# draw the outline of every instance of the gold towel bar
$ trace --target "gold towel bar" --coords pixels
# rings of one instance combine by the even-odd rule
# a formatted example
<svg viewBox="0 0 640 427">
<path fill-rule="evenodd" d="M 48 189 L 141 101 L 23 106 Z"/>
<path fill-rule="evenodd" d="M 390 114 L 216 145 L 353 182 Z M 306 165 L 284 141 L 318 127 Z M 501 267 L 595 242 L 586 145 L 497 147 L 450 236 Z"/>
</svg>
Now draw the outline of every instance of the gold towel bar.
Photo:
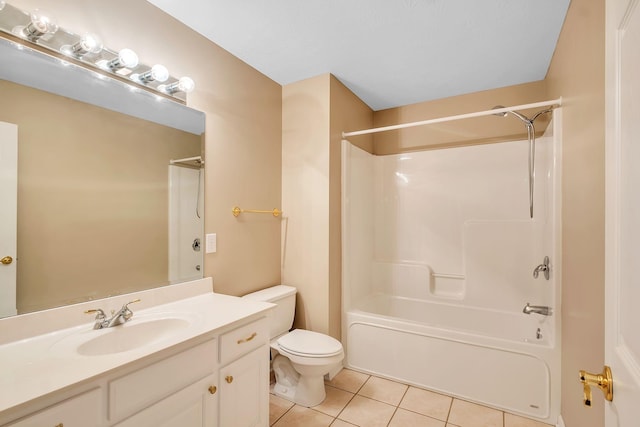
<svg viewBox="0 0 640 427">
<path fill-rule="evenodd" d="M 233 216 L 237 217 L 242 213 L 266 213 L 271 214 L 275 217 L 277 217 L 281 215 L 282 211 L 276 208 L 272 210 L 262 210 L 240 209 L 242 208 L 236 206 L 232 210 Z"/>
</svg>

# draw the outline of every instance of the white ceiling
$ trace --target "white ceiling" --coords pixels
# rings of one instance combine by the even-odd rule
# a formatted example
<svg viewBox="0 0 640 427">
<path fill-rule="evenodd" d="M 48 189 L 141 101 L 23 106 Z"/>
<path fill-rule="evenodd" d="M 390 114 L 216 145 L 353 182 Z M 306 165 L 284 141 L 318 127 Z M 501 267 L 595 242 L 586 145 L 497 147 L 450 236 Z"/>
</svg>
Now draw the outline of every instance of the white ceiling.
<svg viewBox="0 0 640 427">
<path fill-rule="evenodd" d="M 544 79 L 548 69 L 570 0 L 220 0 L 148 0 L 280 84 L 284 85 L 329 72 L 333 74 L 373 109 L 377 110 Z"/>
</svg>

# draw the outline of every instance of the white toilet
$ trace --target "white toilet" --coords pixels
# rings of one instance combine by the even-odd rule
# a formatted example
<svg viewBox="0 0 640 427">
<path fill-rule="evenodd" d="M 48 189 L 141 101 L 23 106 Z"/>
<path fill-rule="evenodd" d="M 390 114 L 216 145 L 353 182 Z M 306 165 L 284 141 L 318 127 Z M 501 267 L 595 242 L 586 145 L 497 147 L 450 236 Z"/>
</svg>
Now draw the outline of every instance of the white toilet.
<svg viewBox="0 0 640 427">
<path fill-rule="evenodd" d="M 246 295 L 243 297 L 276 304 L 270 320 L 271 345 L 273 358 L 272 365 L 276 377 L 275 394 L 299 405 L 309 407 L 319 405 L 325 398 L 324 375 L 338 366 L 344 357 L 343 345 L 337 340 L 324 334 L 300 329 L 289 331 L 293 324 L 295 309 L 296 288 L 290 286 L 278 285 Z"/>
</svg>

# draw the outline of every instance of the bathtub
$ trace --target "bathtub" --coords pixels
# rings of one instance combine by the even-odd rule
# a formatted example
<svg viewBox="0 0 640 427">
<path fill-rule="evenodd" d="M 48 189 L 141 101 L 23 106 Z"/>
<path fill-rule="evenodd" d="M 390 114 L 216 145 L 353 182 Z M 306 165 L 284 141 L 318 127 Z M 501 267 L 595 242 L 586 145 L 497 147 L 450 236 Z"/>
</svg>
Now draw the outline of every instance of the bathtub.
<svg viewBox="0 0 640 427">
<path fill-rule="evenodd" d="M 345 313 L 343 338 L 346 351 L 346 365 L 350 368 L 451 395 L 550 423 L 556 424 L 559 413 L 559 374 L 560 364 L 551 317 L 466 307 L 458 305 L 378 294 L 372 294 L 355 302 Z"/>
</svg>

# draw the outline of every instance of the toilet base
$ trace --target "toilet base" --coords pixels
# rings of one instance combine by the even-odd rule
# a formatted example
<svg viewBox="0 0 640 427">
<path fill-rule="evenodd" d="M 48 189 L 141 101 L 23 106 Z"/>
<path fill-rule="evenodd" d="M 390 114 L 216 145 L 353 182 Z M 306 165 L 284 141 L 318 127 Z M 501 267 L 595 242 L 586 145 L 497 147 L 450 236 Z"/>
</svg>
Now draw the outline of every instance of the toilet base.
<svg viewBox="0 0 640 427">
<path fill-rule="evenodd" d="M 276 378 L 276 383 L 274 387 L 274 393 L 278 396 L 295 403 L 301 406 L 310 407 L 316 406 L 323 402 L 326 397 L 324 382 L 324 374 L 310 376 L 306 375 L 302 376 L 295 370 L 290 360 L 279 354 L 273 361 L 273 368 Z"/>
</svg>

